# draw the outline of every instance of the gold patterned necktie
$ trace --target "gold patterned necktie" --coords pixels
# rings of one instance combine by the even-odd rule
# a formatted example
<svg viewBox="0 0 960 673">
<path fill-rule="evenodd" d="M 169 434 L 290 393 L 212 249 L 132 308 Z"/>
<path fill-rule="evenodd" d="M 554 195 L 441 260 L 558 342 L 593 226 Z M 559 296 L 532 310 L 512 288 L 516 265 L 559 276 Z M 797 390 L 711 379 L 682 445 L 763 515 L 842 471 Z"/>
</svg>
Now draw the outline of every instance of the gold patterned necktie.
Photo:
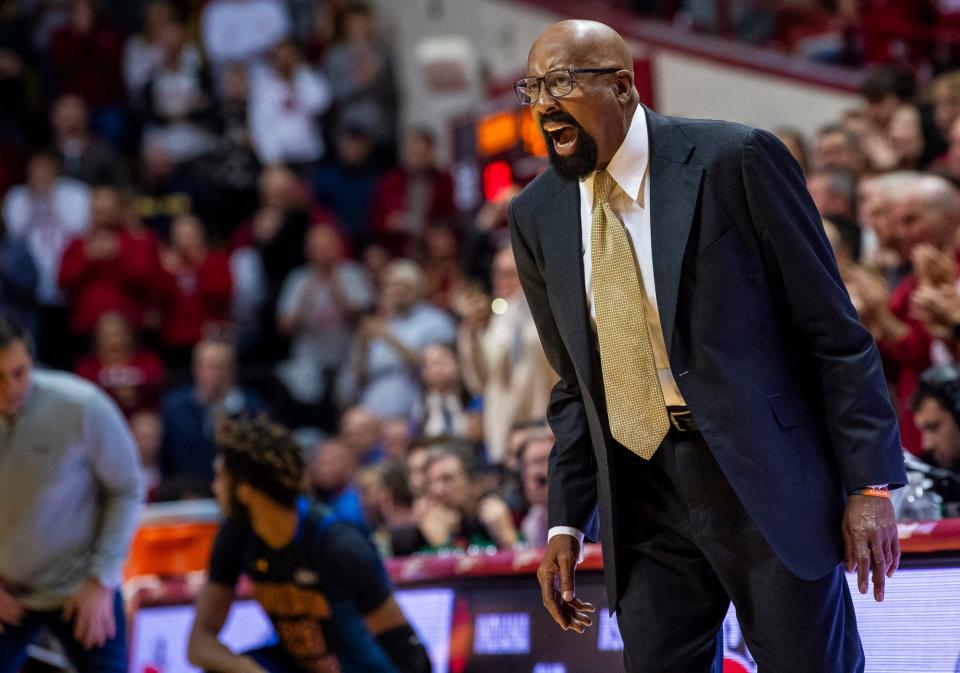
<svg viewBox="0 0 960 673">
<path fill-rule="evenodd" d="M 613 438 L 645 460 L 651 458 L 667 433 L 670 425 L 656 366 L 654 351 L 646 317 L 643 280 L 636 263 L 628 235 L 623 224 L 611 208 L 609 201 L 614 181 L 607 171 L 600 170 L 595 173 L 591 240 L 592 280 L 597 330 L 609 425 Z"/>
</svg>

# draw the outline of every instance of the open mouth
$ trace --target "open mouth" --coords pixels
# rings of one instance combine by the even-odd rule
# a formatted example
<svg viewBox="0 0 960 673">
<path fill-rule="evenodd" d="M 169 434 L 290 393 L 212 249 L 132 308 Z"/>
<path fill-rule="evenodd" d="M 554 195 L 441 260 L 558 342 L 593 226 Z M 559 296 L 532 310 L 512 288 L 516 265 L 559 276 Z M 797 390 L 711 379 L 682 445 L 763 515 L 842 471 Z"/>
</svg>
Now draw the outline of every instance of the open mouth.
<svg viewBox="0 0 960 673">
<path fill-rule="evenodd" d="M 557 153 L 562 156 L 566 156 L 572 153 L 576 145 L 579 133 L 579 131 L 576 127 L 566 123 L 560 122 L 548 122 L 543 125 L 544 130 L 550 135 Z"/>
</svg>

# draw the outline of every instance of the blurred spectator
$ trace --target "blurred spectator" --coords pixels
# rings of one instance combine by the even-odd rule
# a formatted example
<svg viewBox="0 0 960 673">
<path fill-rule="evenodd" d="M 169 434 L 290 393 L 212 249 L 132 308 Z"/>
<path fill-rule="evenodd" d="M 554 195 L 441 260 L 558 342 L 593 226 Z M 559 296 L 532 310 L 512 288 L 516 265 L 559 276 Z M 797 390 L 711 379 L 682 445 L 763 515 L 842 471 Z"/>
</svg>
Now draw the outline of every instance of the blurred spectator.
<svg viewBox="0 0 960 673">
<path fill-rule="evenodd" d="M 143 4 L 141 32 L 130 37 L 125 44 L 123 60 L 123 73 L 129 99 L 138 107 L 142 102 L 143 89 L 151 78 L 163 59 L 164 48 L 162 43 L 164 31 L 169 23 L 176 19 L 174 6 L 167 0 L 149 0 Z"/>
<path fill-rule="evenodd" d="M 80 358 L 76 366 L 76 374 L 97 384 L 111 396 L 128 418 L 142 410 L 156 409 L 159 399 L 160 389 L 164 382 L 164 363 L 153 352 L 138 347 L 135 336 L 127 319 L 119 312 L 106 312 L 98 320 L 94 337 L 93 352 Z"/>
<path fill-rule="evenodd" d="M 249 87 L 247 72 L 243 65 L 233 64 L 226 67 L 223 76 L 221 96 L 216 123 L 219 137 L 201 172 L 207 180 L 209 214 L 206 218 L 211 227 L 211 233 L 217 240 L 226 241 L 241 223 L 252 215 L 256 207 L 258 178 L 260 166 L 253 148 L 252 140 L 248 125 Z"/>
<path fill-rule="evenodd" d="M 290 40 L 282 40 L 272 49 L 270 63 L 252 81 L 250 100 L 250 127 L 254 146 L 262 164 L 284 163 L 290 166 L 310 167 L 324 156 L 324 141 L 318 118 L 330 107 L 331 95 L 326 80 L 304 63 L 298 46 Z"/>
<path fill-rule="evenodd" d="M 139 453 L 140 463 L 144 478 L 145 501 L 150 502 L 154 500 L 155 492 L 160 484 L 162 477 L 160 466 L 160 456 L 163 439 L 163 426 L 160 416 L 154 411 L 143 410 L 136 413 L 129 418 L 130 427 Z"/>
<path fill-rule="evenodd" d="M 443 436 L 453 438 L 466 439 L 468 432 L 468 419 L 470 397 L 462 381 L 456 354 L 449 344 L 432 344 L 423 349 L 423 364 L 421 368 L 421 378 L 422 396 L 413 413 L 413 426 L 420 437 L 427 439 Z"/>
<path fill-rule="evenodd" d="M 125 100 L 125 87 L 121 71 L 123 58 L 124 38 L 120 33 L 101 21 L 94 0 L 71 0 L 70 23 L 54 32 L 51 38 L 49 57 L 60 90 L 65 93 L 79 94 L 90 107 L 94 129 L 118 144 L 124 138 L 127 123 L 123 107 Z"/>
<path fill-rule="evenodd" d="M 441 442 L 441 437 L 434 440 L 419 441 L 412 444 L 405 459 L 405 464 L 409 486 L 413 497 L 418 500 L 424 498 L 427 494 L 426 464 L 429 457 L 429 452 L 432 447 Z"/>
<path fill-rule="evenodd" d="M 807 177 L 807 186 L 820 214 L 825 218 L 829 218 L 838 229 L 844 241 L 852 250 L 854 258 L 859 258 L 861 246 L 861 230 L 857 220 L 856 206 L 857 184 L 854 176 L 844 171 L 833 170 L 829 171 L 816 171 Z"/>
<path fill-rule="evenodd" d="M 915 455 L 920 451 L 920 438 L 914 425 L 909 407 L 909 399 L 916 387 L 920 373 L 929 367 L 934 358 L 948 360 L 951 356 L 942 342 L 936 342 L 930 331 L 931 307 L 922 305 L 922 299 L 915 301 L 913 296 L 922 288 L 953 284 L 957 277 L 955 241 L 960 220 L 960 196 L 950 182 L 935 176 L 926 175 L 915 177 L 909 189 L 900 194 L 893 206 L 892 215 L 904 243 L 910 247 L 913 272 L 902 281 L 888 298 L 886 290 L 878 279 L 861 270 L 848 275 L 864 325 L 874 334 L 885 361 L 894 366 L 895 397 L 901 411 L 901 434 L 904 445 Z"/>
<path fill-rule="evenodd" d="M 55 145 L 62 158 L 61 174 L 92 185 L 101 184 L 117 185 L 122 181 L 123 173 L 120 161 L 110 146 L 92 135 L 89 128 L 87 105 L 78 94 L 65 94 L 54 103 L 51 119 Z"/>
<path fill-rule="evenodd" d="M 466 275 L 463 268 L 463 261 L 457 232 L 451 226 L 431 226 L 426 229 L 422 242 L 423 254 L 419 256 L 425 275 L 425 296 L 436 307 L 446 311 L 451 307 L 452 300 L 466 284 Z"/>
<path fill-rule="evenodd" d="M 808 154 L 806 146 L 806 142 L 802 131 L 794 128 L 786 127 L 781 127 L 774 130 L 775 135 L 784 143 L 790 153 L 800 166 L 802 171 L 806 174 L 809 170 Z"/>
<path fill-rule="evenodd" d="M 43 630 L 49 629 L 65 648 L 68 662 L 81 671 L 116 672 L 127 670 L 127 648 L 123 602 L 119 591 L 123 565 L 134 533 L 143 496 L 142 483 L 134 441 L 120 411 L 97 387 L 68 373 L 33 370 L 29 339 L 22 327 L 0 319 L 0 413 L 4 420 L 4 450 L 0 465 L 0 520 L 4 521 L 0 545 L 0 602 L 4 609 L 3 629 L 0 633 L 0 660 L 6 670 L 16 671 L 27 661 L 27 649 Z"/>
<path fill-rule="evenodd" d="M 898 109 L 913 102 L 917 89 L 915 75 L 905 68 L 894 66 L 880 66 L 869 72 L 861 85 L 860 93 L 865 101 L 865 111 L 869 122 L 874 130 L 882 133 L 886 132 L 894 115 Z"/>
<path fill-rule="evenodd" d="M 141 165 L 140 178 L 135 197 L 135 207 L 138 218 L 151 230 L 163 239 L 169 238 L 171 222 L 174 218 L 193 212 L 198 203 L 200 191 L 200 186 L 188 167 L 176 164 L 173 157 L 165 144 L 158 139 L 151 139 L 144 143 L 141 150 Z"/>
<path fill-rule="evenodd" d="M 817 132 L 814 144 L 812 162 L 814 170 L 820 171 L 835 170 L 845 171 L 857 176 L 863 173 L 866 167 L 866 159 L 860 146 L 859 139 L 853 132 L 838 124 L 834 124 L 823 127 Z"/>
<path fill-rule="evenodd" d="M 90 215 L 90 192 L 84 184 L 69 178 L 58 177 L 59 157 L 51 151 L 43 150 L 34 153 L 28 162 L 26 184 L 13 187 L 7 192 L 3 205 L 7 236 L 12 240 L 24 242 L 38 270 L 37 298 L 40 308 L 40 333 L 38 339 L 39 358 L 47 364 L 64 368 L 72 367 L 71 359 L 58 357 L 63 336 L 67 329 L 67 312 L 58 283 L 58 276 L 63 253 L 70 241 L 86 229 Z"/>
<path fill-rule="evenodd" d="M 162 55 L 159 63 L 154 69 L 143 91 L 145 125 L 143 141 L 161 143 L 175 163 L 189 162 L 213 150 L 215 139 L 209 129 L 213 106 L 210 82 L 198 49 L 186 41 L 186 27 L 179 22 L 171 20 L 164 26 L 160 35 Z"/>
<path fill-rule="evenodd" d="M 392 461 L 385 464 L 381 471 L 381 484 L 380 513 L 386 540 L 387 553 L 396 556 L 405 556 L 415 553 L 422 544 L 413 507 L 413 495 L 410 488 L 405 465 L 402 461 Z"/>
<path fill-rule="evenodd" d="M 319 418 L 317 408 L 327 395 L 336 373 L 348 355 L 353 328 L 357 317 L 372 306 L 374 301 L 373 290 L 360 265 L 343 259 L 343 247 L 338 231 L 331 225 L 314 225 L 308 233 L 306 244 L 307 265 L 291 271 L 282 285 L 277 307 L 278 331 L 291 338 L 290 357 L 277 365 L 277 375 L 295 404 L 307 407 L 307 418 L 298 417 L 294 427 L 306 424 L 332 429 L 332 419 Z M 306 422 L 311 414 L 314 418 L 312 423 Z"/>
<path fill-rule="evenodd" d="M 960 379 L 954 366 L 948 365 L 929 370 L 922 375 L 920 385 L 911 401 L 911 405 L 917 427 L 921 434 L 921 444 L 924 456 L 936 466 L 960 475 L 960 411 L 956 403 L 960 402 Z"/>
<path fill-rule="evenodd" d="M 159 260 L 155 242 L 149 238 L 134 236 L 125 229 L 120 194 L 116 188 L 101 186 L 93 190 L 91 201 L 89 230 L 68 245 L 61 261 L 59 280 L 70 306 L 70 331 L 77 337 L 86 338 L 92 333 L 101 315 L 112 310 L 123 314 L 135 329 L 141 329 L 145 308 L 156 294 Z"/>
<path fill-rule="evenodd" d="M 340 419 L 339 436 L 341 442 L 348 447 L 356 458 L 359 464 L 365 466 L 377 463 L 383 459 L 384 453 L 382 442 L 382 428 L 380 419 L 368 409 L 361 406 L 357 406 L 346 410 Z"/>
<path fill-rule="evenodd" d="M 492 288 L 496 298 L 492 304 L 476 290 L 467 291 L 455 303 L 462 319 L 458 332 L 458 345 L 465 382 L 472 393 L 483 396 L 484 412 L 484 434 L 488 461 L 497 464 L 504 462 L 508 434 L 511 427 L 520 421 L 544 417 L 551 390 L 556 378 L 546 359 L 528 306 L 521 288 L 512 248 L 507 246 L 495 256 L 492 271 Z"/>
<path fill-rule="evenodd" d="M 156 281 L 165 284 L 162 301 L 163 321 L 159 336 L 168 365 L 177 368 L 189 366 L 193 347 L 208 329 L 223 325 L 229 318 L 232 289 L 232 280 L 229 259 L 224 251 L 208 249 L 203 223 L 196 216 L 187 214 L 177 217 L 172 224 L 169 246 L 165 248 L 161 257 L 164 274 Z"/>
<path fill-rule="evenodd" d="M 380 147 L 390 148 L 395 141 L 397 101 L 392 58 L 383 41 L 377 38 L 374 12 L 365 2 L 350 1 L 340 15 L 340 34 L 338 42 L 328 50 L 324 63 L 324 69 L 333 92 L 337 123 L 342 126 L 367 129 L 373 136 L 374 143 Z"/>
<path fill-rule="evenodd" d="M 290 33 L 290 20 L 286 5 L 282 0 L 212 0 L 204 5 L 202 16 L 203 46 L 216 78 L 219 82 L 225 68 L 231 64 L 239 62 L 257 68 L 263 65 L 270 49 Z"/>
<path fill-rule="evenodd" d="M 860 258 L 865 265 L 878 271 L 884 279 L 888 288 L 892 290 L 910 273 L 910 247 L 904 240 L 892 214 L 893 204 L 898 201 L 903 193 L 909 190 L 918 174 L 909 172 L 896 172 L 868 178 L 862 178 L 859 190 L 859 211 L 862 227 L 862 246 Z"/>
<path fill-rule="evenodd" d="M 385 419 L 382 423 L 382 444 L 386 460 L 403 461 L 406 457 L 413 439 L 409 422 L 403 418 Z"/>
<path fill-rule="evenodd" d="M 920 112 L 914 106 L 906 105 L 898 108 L 891 119 L 888 129 L 889 142 L 894 156 L 894 167 L 903 170 L 910 170 L 922 168 L 926 154 L 926 145 Z"/>
<path fill-rule="evenodd" d="M 493 545 L 501 549 L 511 549 L 519 538 L 509 507 L 497 494 L 482 492 L 478 481 L 480 465 L 471 453 L 455 445 L 431 448 L 426 464 L 427 500 L 419 507 L 418 518 L 419 529 L 428 545 L 434 548 L 452 547 L 466 549 L 473 545 L 486 546 Z"/>
<path fill-rule="evenodd" d="M 529 434 L 519 453 L 522 469 L 523 496 L 529 506 L 520 525 L 520 530 L 526 542 L 533 547 L 542 547 L 546 545 L 549 527 L 547 514 L 548 494 L 548 468 L 549 456 L 556 439 L 547 427 Z"/>
<path fill-rule="evenodd" d="M 8 235 L 4 232 L 0 237 L 0 314 L 11 317 L 24 325 L 31 335 L 36 335 L 39 327 L 37 296 L 39 281 L 38 269 L 27 245 L 22 241 Z"/>
<path fill-rule="evenodd" d="M 314 196 L 321 202 L 329 206 L 342 224 L 354 249 L 363 249 L 371 239 L 369 217 L 379 175 L 373 160 L 374 147 L 370 131 L 365 127 L 357 125 L 340 126 L 335 133 L 336 160 L 325 162 L 318 167 L 313 176 Z"/>
<path fill-rule="evenodd" d="M 952 128 L 960 115 L 960 71 L 952 71 L 941 75 L 934 80 L 929 88 L 929 94 L 933 108 L 933 116 L 936 127 L 942 138 L 948 141 Z"/>
<path fill-rule="evenodd" d="M 205 492 L 209 492 L 209 484 L 213 476 L 213 460 L 215 451 L 214 434 L 217 421 L 225 417 L 255 416 L 265 408 L 256 392 L 238 386 L 235 376 L 236 365 L 234 345 L 223 339 L 206 337 L 195 346 L 193 353 L 193 383 L 169 393 L 163 400 L 161 408 L 164 430 L 162 465 L 165 480 L 178 479 L 203 487 Z"/>
<path fill-rule="evenodd" d="M 377 240 L 387 245 L 396 256 L 408 256 L 415 254 L 418 242 L 423 236 L 428 226 L 451 223 L 456 215 L 453 193 L 453 183 L 449 173 L 438 168 L 436 164 L 434 133 L 426 127 L 413 127 L 405 133 L 400 166 L 386 173 L 379 181 L 373 203 L 371 217 L 371 229 Z"/>
<path fill-rule="evenodd" d="M 456 337 L 454 322 L 451 317 L 423 301 L 423 274 L 417 265 L 407 260 L 391 262 L 386 271 L 377 314 L 363 319 L 358 330 L 349 364 L 343 373 L 342 389 L 381 418 L 409 415 L 418 397 L 418 370 L 422 363 L 422 349 L 433 343 L 453 343 Z"/>
<path fill-rule="evenodd" d="M 355 523 L 361 526 L 366 526 L 366 521 L 361 504 L 359 492 L 354 482 L 357 470 L 359 466 L 356 454 L 342 441 L 332 439 L 321 442 L 317 448 L 314 459 L 308 470 L 311 484 L 318 499 L 328 504 L 341 519 Z"/>
</svg>

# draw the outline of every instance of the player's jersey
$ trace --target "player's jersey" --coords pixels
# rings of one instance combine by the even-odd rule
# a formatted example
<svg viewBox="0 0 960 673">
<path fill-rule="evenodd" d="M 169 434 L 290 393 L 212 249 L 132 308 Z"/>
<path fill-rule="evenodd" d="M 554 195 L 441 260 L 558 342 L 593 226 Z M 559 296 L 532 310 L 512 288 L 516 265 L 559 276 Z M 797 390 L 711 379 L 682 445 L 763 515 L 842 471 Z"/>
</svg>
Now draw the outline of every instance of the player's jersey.
<svg viewBox="0 0 960 673">
<path fill-rule="evenodd" d="M 298 503 L 298 527 L 292 542 L 283 549 L 273 550 L 256 537 L 248 522 L 238 519 L 226 519 L 218 533 L 211 558 L 210 582 L 234 587 L 241 574 L 247 575 L 253 583 L 255 598 L 272 621 L 281 645 L 306 672 L 329 653 L 335 654 L 344 673 L 396 673 L 396 669 L 366 627 L 362 618 L 389 598 L 391 589 L 382 564 L 372 543 L 354 526 L 338 519 L 327 509 L 302 498 Z"/>
</svg>

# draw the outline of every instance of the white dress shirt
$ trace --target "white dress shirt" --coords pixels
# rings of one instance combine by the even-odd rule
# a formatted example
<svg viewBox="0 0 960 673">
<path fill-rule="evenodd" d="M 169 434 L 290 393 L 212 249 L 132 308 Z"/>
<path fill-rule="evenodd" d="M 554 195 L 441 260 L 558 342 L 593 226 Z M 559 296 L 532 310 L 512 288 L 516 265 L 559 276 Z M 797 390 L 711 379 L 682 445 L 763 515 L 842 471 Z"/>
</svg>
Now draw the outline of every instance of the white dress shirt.
<svg viewBox="0 0 960 673">
<path fill-rule="evenodd" d="M 655 287 L 650 217 L 649 141 L 645 115 L 642 108 L 637 107 L 625 138 L 606 168 L 615 183 L 610 198 L 610 206 L 623 223 L 629 237 L 648 300 L 647 307 L 656 351 L 659 338 L 661 353 L 666 354 L 659 322 L 658 306 Z M 587 304 L 590 310 L 591 324 L 596 335 L 596 312 L 593 300 L 592 265 L 592 214 L 595 172 L 579 182 L 580 200 L 581 241 Z M 681 403 L 682 398 L 665 357 L 658 357 L 658 375 L 666 400 Z M 580 543 L 580 554 L 582 559 L 584 534 L 578 529 L 566 526 L 554 526 L 549 529 L 548 539 L 560 534 L 573 535 Z"/>
</svg>

